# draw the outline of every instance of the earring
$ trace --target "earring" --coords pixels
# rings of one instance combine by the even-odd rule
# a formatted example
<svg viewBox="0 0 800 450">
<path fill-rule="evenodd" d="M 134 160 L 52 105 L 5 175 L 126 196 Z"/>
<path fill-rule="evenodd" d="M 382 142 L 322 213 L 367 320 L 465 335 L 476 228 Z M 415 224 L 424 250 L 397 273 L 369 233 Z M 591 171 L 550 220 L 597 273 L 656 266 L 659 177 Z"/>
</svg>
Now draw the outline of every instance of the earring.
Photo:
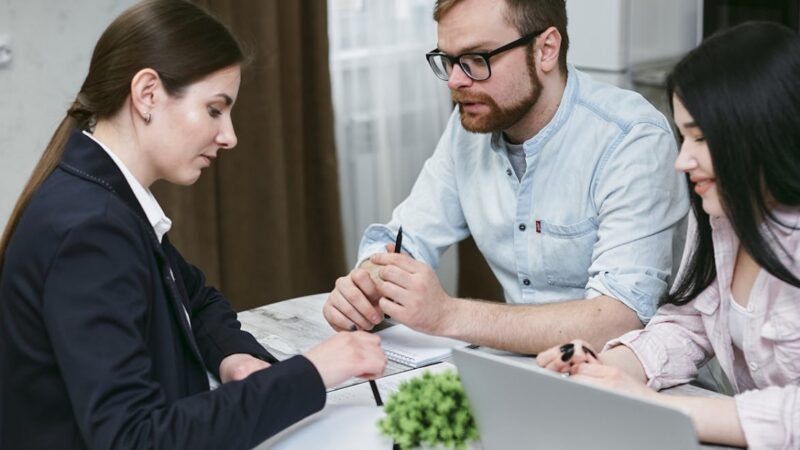
<svg viewBox="0 0 800 450">
<path fill-rule="evenodd" d="M 144 122 L 147 124 L 149 124 L 151 120 L 151 114 L 150 112 L 146 112 L 144 118 Z"/>
</svg>

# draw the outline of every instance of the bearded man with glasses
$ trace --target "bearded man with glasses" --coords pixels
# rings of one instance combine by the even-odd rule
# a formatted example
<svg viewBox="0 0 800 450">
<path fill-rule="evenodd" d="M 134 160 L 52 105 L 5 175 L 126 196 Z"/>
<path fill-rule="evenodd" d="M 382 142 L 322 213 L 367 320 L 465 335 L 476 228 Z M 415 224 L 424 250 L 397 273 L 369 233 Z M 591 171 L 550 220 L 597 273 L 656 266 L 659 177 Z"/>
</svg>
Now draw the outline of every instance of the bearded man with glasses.
<svg viewBox="0 0 800 450">
<path fill-rule="evenodd" d="M 396 208 L 389 224 L 369 226 L 360 244 L 358 267 L 337 281 L 322 311 L 334 329 L 372 329 L 386 315 L 424 333 L 447 336 L 481 345 L 532 354 L 577 336 L 601 348 L 607 340 L 642 325 L 650 319 L 673 278 L 683 241 L 682 224 L 689 207 L 685 182 L 672 167 L 678 153 L 668 120 L 638 94 L 595 81 L 567 63 L 567 24 L 565 0 L 437 0 L 433 15 L 438 24 L 438 47 L 425 56 L 436 77 L 446 81 L 457 106 L 433 155 L 426 163 L 408 198 Z M 471 235 L 504 289 L 506 304 L 455 298 L 445 293 L 433 269 L 447 247 Z M 401 253 L 394 253 L 393 241 L 401 224 L 404 231 Z"/>
</svg>

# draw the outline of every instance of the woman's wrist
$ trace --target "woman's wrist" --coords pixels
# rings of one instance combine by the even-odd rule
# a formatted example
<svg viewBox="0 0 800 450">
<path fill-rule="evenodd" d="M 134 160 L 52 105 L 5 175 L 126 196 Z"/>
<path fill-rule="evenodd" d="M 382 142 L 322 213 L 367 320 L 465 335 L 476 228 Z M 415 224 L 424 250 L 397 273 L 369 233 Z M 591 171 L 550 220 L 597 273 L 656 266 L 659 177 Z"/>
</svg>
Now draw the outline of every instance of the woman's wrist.
<svg viewBox="0 0 800 450">
<path fill-rule="evenodd" d="M 237 381 L 245 378 L 256 371 L 264 369 L 270 366 L 270 364 L 249 354 L 243 353 L 236 353 L 227 356 L 221 361 L 219 369 L 220 379 L 221 383 L 226 383 L 230 381 Z"/>
</svg>

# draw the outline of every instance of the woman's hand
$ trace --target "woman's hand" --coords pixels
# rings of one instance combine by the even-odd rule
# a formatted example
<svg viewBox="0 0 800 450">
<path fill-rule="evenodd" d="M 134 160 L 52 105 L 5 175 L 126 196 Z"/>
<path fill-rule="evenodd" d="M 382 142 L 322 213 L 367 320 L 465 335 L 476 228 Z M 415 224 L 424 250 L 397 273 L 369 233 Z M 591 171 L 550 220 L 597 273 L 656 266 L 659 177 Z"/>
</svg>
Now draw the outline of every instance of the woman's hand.
<svg viewBox="0 0 800 450">
<path fill-rule="evenodd" d="M 219 372 L 222 384 L 232 381 L 240 381 L 256 371 L 264 369 L 270 366 L 270 364 L 249 354 L 241 353 L 236 353 L 225 357 L 220 364 Z"/>
<path fill-rule="evenodd" d="M 335 386 L 354 376 L 366 378 L 376 378 L 382 374 L 386 365 L 386 358 L 380 345 L 380 339 L 377 335 L 359 331 L 353 332 L 341 332 L 324 341 L 304 354 L 315 366 L 327 388 Z"/>
<path fill-rule="evenodd" d="M 614 390 L 643 397 L 654 397 L 658 394 L 646 386 L 646 384 L 630 375 L 618 367 L 605 364 L 597 355 L 588 343 L 580 340 L 576 340 L 558 347 L 553 347 L 537 355 L 537 361 L 540 366 L 557 372 L 570 374 L 575 380 L 584 381 L 595 384 Z"/>
<path fill-rule="evenodd" d="M 622 392 L 636 396 L 653 399 L 658 398 L 658 393 L 648 387 L 640 381 L 634 378 L 619 368 L 601 364 L 581 364 L 571 372 L 574 380 L 584 381 L 602 386 L 609 389 Z"/>
<path fill-rule="evenodd" d="M 601 364 L 601 363 L 596 353 L 589 344 L 581 340 L 576 340 L 558 347 L 553 347 L 541 353 L 537 357 L 537 362 L 541 367 L 558 372 L 574 374 L 578 367 L 583 364 Z"/>
</svg>

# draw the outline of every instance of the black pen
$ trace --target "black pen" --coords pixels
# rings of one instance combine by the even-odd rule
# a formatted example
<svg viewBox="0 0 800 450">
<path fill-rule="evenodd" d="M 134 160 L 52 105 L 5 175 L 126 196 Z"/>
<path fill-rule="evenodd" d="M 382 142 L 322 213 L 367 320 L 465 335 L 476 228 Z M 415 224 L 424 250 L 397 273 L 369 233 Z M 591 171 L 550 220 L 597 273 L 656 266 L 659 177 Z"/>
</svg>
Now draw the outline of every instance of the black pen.
<svg viewBox="0 0 800 450">
<path fill-rule="evenodd" d="M 400 225 L 397 235 L 395 243 L 395 248 L 394 253 L 401 253 L 401 247 L 403 234 L 402 227 Z"/>
<path fill-rule="evenodd" d="M 375 402 L 377 406 L 383 406 L 382 398 L 376 384 L 375 380 L 369 380 L 369 384 L 372 391 Z M 395 253 L 401 253 L 402 235 L 402 226 L 400 226 L 398 232 L 395 243 Z M 357 327 L 354 323 L 350 327 L 350 331 L 356 331 Z"/>
<path fill-rule="evenodd" d="M 401 253 L 402 241 L 403 235 L 403 231 L 402 226 L 400 226 L 396 237 L 394 253 L 398 254 Z M 383 315 L 385 319 L 390 319 L 391 317 L 387 315 Z"/>
<path fill-rule="evenodd" d="M 383 404 L 376 382 L 373 380 L 368 380 L 377 406 L 383 406 Z M 395 243 L 395 248 L 394 253 L 401 253 L 401 247 L 403 234 L 402 230 L 402 226 L 400 226 L 397 235 Z M 355 330 L 355 324 L 350 328 Z M 398 444 L 394 444 L 395 448 Z"/>
<path fill-rule="evenodd" d="M 375 380 L 369 380 L 369 384 L 376 404 L 378 406 L 383 406 L 382 399 Z M 350 331 L 357 331 L 357 326 L 353 323 L 350 327 Z"/>
<path fill-rule="evenodd" d="M 383 402 L 376 383 L 375 380 L 369 380 L 369 384 L 371 388 L 375 402 L 377 406 L 383 406 Z"/>
</svg>

